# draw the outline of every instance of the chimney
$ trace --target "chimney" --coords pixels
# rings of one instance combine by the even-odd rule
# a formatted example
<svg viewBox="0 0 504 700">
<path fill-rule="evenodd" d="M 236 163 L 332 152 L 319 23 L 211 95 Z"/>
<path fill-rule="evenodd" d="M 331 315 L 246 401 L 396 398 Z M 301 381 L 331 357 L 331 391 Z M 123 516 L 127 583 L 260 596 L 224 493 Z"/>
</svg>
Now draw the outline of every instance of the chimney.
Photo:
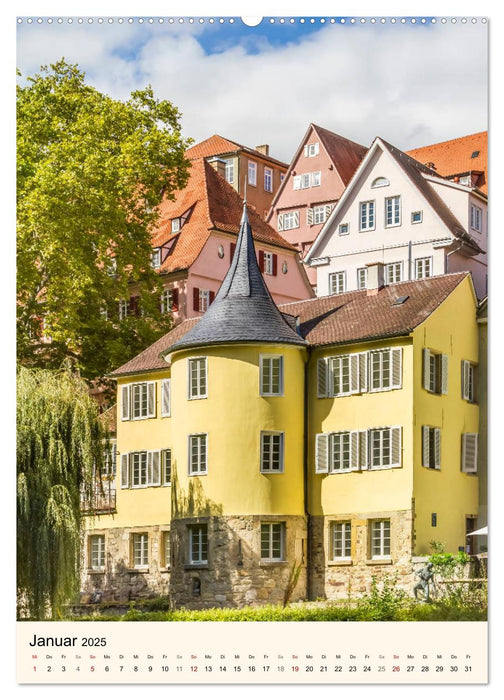
<svg viewBox="0 0 504 700">
<path fill-rule="evenodd" d="M 269 145 L 267 144 L 262 144 L 264 145 L 259 145 L 255 147 L 255 150 L 266 156 L 269 156 Z"/>
<path fill-rule="evenodd" d="M 367 296 L 376 295 L 385 285 L 385 267 L 383 263 L 379 262 L 369 263 L 366 265 L 367 269 Z"/>
<path fill-rule="evenodd" d="M 225 179 L 225 175 L 226 161 L 218 157 L 213 157 L 208 159 L 208 163 L 212 166 L 215 171 Z"/>
</svg>

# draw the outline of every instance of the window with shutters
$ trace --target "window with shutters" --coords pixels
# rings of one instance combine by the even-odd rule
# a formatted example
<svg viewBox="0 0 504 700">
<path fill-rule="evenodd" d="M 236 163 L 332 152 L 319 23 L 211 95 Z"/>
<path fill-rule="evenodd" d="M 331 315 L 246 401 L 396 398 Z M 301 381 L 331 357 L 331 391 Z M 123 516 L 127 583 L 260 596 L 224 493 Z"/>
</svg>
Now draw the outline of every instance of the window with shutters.
<svg viewBox="0 0 504 700">
<path fill-rule="evenodd" d="M 370 384 L 369 389 L 371 392 L 395 389 L 400 389 L 402 385 L 402 348 L 388 348 L 369 352 L 369 374 Z"/>
<path fill-rule="evenodd" d="M 330 560 L 335 561 L 351 560 L 351 521 L 343 521 L 341 522 L 331 522 L 329 530 L 329 535 L 330 539 L 329 544 Z"/>
<path fill-rule="evenodd" d="M 337 271 L 329 274 L 329 294 L 338 294 L 342 293 L 346 291 L 346 271 Z"/>
<path fill-rule="evenodd" d="M 401 427 L 395 427 L 373 428 L 368 431 L 369 435 L 370 469 L 378 469 L 396 467 L 401 466 Z"/>
<path fill-rule="evenodd" d="M 477 473 L 478 449 L 478 433 L 464 433 L 462 436 L 462 462 L 461 467 L 463 472 L 468 473 Z"/>
<path fill-rule="evenodd" d="M 358 268 L 357 271 L 357 288 L 358 290 L 362 290 L 367 288 L 367 268 Z"/>
<path fill-rule="evenodd" d="M 396 262 L 387 264 L 385 268 L 385 272 L 386 284 L 390 284 L 400 282 L 402 279 L 402 262 Z"/>
<path fill-rule="evenodd" d="M 261 538 L 260 545 L 261 561 L 284 561 L 285 522 L 272 522 L 268 523 L 264 522 L 261 525 L 261 530 L 260 534 Z"/>
<path fill-rule="evenodd" d="M 264 167 L 264 190 L 268 192 L 272 192 L 273 190 L 273 171 L 269 168 Z"/>
<path fill-rule="evenodd" d="M 327 218 L 327 210 L 325 205 L 321 205 L 313 207 L 312 212 L 313 212 L 312 221 L 313 225 L 323 224 Z"/>
<path fill-rule="evenodd" d="M 171 486 L 172 466 L 172 454 L 171 449 L 166 449 L 162 450 L 161 454 L 162 464 L 162 475 L 163 485 L 167 486 Z"/>
<path fill-rule="evenodd" d="M 317 362 L 317 398 L 335 397 L 350 394 L 368 392 L 368 352 L 363 352 L 326 358 L 320 358 Z"/>
<path fill-rule="evenodd" d="M 349 224 L 347 223 L 343 223 L 339 225 L 338 230 L 339 235 L 348 235 L 349 233 Z"/>
<path fill-rule="evenodd" d="M 161 485 L 161 453 L 159 450 L 153 451 L 145 451 L 145 450 L 121 454 L 121 488 L 142 488 Z"/>
<path fill-rule="evenodd" d="M 481 208 L 471 204 L 471 228 L 478 232 L 482 232 L 482 218 L 483 212 Z"/>
<path fill-rule="evenodd" d="M 99 534 L 101 535 L 93 535 L 89 537 L 89 562 L 91 570 L 102 571 L 105 569 L 105 535 Z"/>
<path fill-rule="evenodd" d="M 274 275 L 274 254 L 268 251 L 263 251 L 264 260 L 263 265 L 264 269 L 264 273 L 270 275 Z"/>
<path fill-rule="evenodd" d="M 423 353 L 423 388 L 432 393 L 440 395 L 448 393 L 448 356 L 440 353 L 437 353 L 425 347 Z"/>
<path fill-rule="evenodd" d="M 304 156 L 307 157 L 313 157 L 319 154 L 319 143 L 317 142 L 313 142 L 315 143 L 305 145 L 304 150 Z"/>
<path fill-rule="evenodd" d="M 279 355 L 260 355 L 260 395 L 265 396 L 283 396 L 283 356 Z"/>
<path fill-rule="evenodd" d="M 393 196 L 385 199 L 385 226 L 388 227 L 397 226 L 401 224 L 401 200 L 400 196 Z"/>
<path fill-rule="evenodd" d="M 440 469 L 441 465 L 441 429 L 436 427 L 422 426 L 422 466 L 432 469 Z"/>
<path fill-rule="evenodd" d="M 207 398 L 207 357 L 199 357 L 197 358 L 188 358 L 188 400 L 196 399 Z"/>
<path fill-rule="evenodd" d="M 257 184 L 257 163 L 253 161 L 248 161 L 248 184 L 252 186 L 256 186 Z"/>
<path fill-rule="evenodd" d="M 390 520 L 376 520 L 370 521 L 370 555 L 371 559 L 389 559 L 391 554 L 391 533 Z"/>
<path fill-rule="evenodd" d="M 203 313 L 209 308 L 210 302 L 210 290 L 203 289 L 199 289 L 198 311 Z"/>
<path fill-rule="evenodd" d="M 351 370 L 350 363 L 351 365 L 350 355 L 345 355 L 331 358 L 330 372 L 332 379 L 332 396 L 338 396 L 351 393 L 351 383 L 350 376 Z"/>
<path fill-rule="evenodd" d="M 166 379 L 161 381 L 161 417 L 171 417 L 171 379 Z"/>
<path fill-rule="evenodd" d="M 208 528 L 207 524 L 195 524 L 188 526 L 189 559 L 189 565 L 208 565 Z"/>
<path fill-rule="evenodd" d="M 207 450 L 208 438 L 207 434 L 193 434 L 189 436 L 189 447 L 188 451 L 189 455 L 189 466 L 188 464 L 189 475 L 199 475 L 207 473 Z"/>
<path fill-rule="evenodd" d="M 368 457 L 368 430 L 355 431 L 341 431 L 333 433 L 321 433 L 316 436 L 315 451 L 316 473 L 342 473 L 352 471 L 364 470 L 369 468 Z"/>
<path fill-rule="evenodd" d="M 278 215 L 278 231 L 289 230 L 299 228 L 299 211 L 290 211 Z"/>
<path fill-rule="evenodd" d="M 283 473 L 284 469 L 284 432 L 262 431 L 260 441 L 260 471 L 263 473 Z"/>
<path fill-rule="evenodd" d="M 364 231 L 374 230 L 375 226 L 375 201 L 368 201 L 366 202 L 361 202 L 359 205 L 359 231 L 363 232 Z"/>
<path fill-rule="evenodd" d="M 131 536 L 131 562 L 133 568 L 144 568 L 148 566 L 149 560 L 149 544 L 148 533 L 133 533 Z"/>
<path fill-rule="evenodd" d="M 414 267 L 415 279 L 421 279 L 428 278 L 432 276 L 432 257 L 426 257 L 422 258 L 415 259 L 414 263 Z"/>
<path fill-rule="evenodd" d="M 162 314 L 167 314 L 178 310 L 178 289 L 174 288 L 172 289 L 165 289 L 162 293 L 160 297 L 160 309 Z"/>
<path fill-rule="evenodd" d="M 156 413 L 156 382 L 143 382 L 124 385 L 121 386 L 121 417 L 123 421 L 128 420 L 138 420 L 155 417 Z"/>
<path fill-rule="evenodd" d="M 461 380 L 462 398 L 470 402 L 475 403 L 477 400 L 477 393 L 476 389 L 477 383 L 477 365 L 466 360 L 463 360 L 461 364 Z"/>
</svg>

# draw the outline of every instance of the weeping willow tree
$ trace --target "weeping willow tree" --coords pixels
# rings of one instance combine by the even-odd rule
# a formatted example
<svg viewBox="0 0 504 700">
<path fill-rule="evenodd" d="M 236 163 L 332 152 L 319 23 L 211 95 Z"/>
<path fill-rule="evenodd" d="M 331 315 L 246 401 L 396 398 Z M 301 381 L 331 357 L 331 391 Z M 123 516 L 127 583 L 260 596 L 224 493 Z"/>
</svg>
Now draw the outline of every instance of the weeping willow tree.
<svg viewBox="0 0 504 700">
<path fill-rule="evenodd" d="M 83 381 L 67 367 L 58 371 L 20 368 L 17 377 L 17 570 L 18 614 L 33 619 L 59 618 L 62 605 L 69 602 L 79 589 L 79 576 L 83 518 L 80 507 L 81 493 L 92 504 L 94 474 L 101 473 L 103 444 L 107 437 L 96 405 Z"/>
</svg>

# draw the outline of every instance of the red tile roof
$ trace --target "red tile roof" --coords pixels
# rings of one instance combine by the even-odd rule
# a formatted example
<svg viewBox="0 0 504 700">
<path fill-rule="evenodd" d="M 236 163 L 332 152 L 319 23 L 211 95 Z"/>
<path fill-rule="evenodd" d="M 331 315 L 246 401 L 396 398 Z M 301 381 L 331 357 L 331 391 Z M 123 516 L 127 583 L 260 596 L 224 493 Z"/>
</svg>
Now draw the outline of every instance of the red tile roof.
<svg viewBox="0 0 504 700">
<path fill-rule="evenodd" d="M 362 160 L 368 151 L 367 147 L 361 145 L 317 125 L 313 124 L 313 127 L 323 144 L 332 162 L 340 176 L 345 186 L 347 185 Z"/>
<path fill-rule="evenodd" d="M 416 327 L 427 319 L 464 279 L 471 276 L 467 271 L 440 276 L 388 285 L 380 290 L 377 294 L 368 296 L 366 290 L 355 291 L 286 304 L 279 306 L 281 312 L 298 318 L 300 332 L 311 347 L 329 345 L 348 344 L 369 340 L 409 335 Z M 116 376 L 166 368 L 166 363 L 160 356 L 186 334 L 200 319 L 187 319 L 130 361 L 111 374 Z M 403 304 L 394 304 L 401 297 L 407 297 Z"/>
<path fill-rule="evenodd" d="M 185 154 L 188 159 L 207 158 L 213 156 L 224 155 L 243 151 L 257 158 L 269 161 L 287 169 L 287 164 L 280 161 L 255 149 L 253 149 L 215 134 L 207 139 L 187 149 Z"/>
<path fill-rule="evenodd" d="M 160 272 L 174 272 L 188 269 L 196 259 L 214 229 L 238 235 L 243 208 L 243 201 L 239 194 L 203 158 L 192 160 L 189 181 L 184 189 L 176 193 L 173 201 L 166 199 L 160 205 L 160 216 L 157 227 L 152 236 L 152 244 L 154 248 L 165 247 L 169 252 L 160 266 Z M 294 251 L 297 249 L 286 241 L 248 205 L 247 210 L 255 241 Z M 189 214 L 179 233 L 172 233 L 172 219 Z"/>
<path fill-rule="evenodd" d="M 446 177 L 450 177 L 473 171 L 479 171 L 483 173 L 475 185 L 486 194 L 488 189 L 487 165 L 488 153 L 488 131 L 478 133 L 407 151 L 406 153 L 416 160 L 424 164 L 433 163 L 437 174 Z M 478 151 L 476 157 L 471 156 Z"/>
</svg>

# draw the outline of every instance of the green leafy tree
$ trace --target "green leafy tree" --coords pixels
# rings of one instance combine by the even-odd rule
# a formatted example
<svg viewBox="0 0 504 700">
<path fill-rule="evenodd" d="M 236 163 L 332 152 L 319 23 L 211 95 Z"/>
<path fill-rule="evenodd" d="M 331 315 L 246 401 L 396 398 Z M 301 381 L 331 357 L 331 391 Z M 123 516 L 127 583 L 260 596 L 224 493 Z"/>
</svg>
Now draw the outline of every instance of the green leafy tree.
<svg viewBox="0 0 504 700">
<path fill-rule="evenodd" d="M 86 383 L 67 369 L 60 370 L 31 369 L 20 367 L 17 378 L 17 583 L 19 609 L 24 615 L 35 619 L 56 618 L 61 615 L 61 606 L 69 601 L 79 589 L 80 552 L 83 521 L 80 506 L 81 495 L 92 505 L 95 480 L 101 472 L 104 451 L 108 440 L 105 426 L 99 415 L 97 403 L 90 397 Z"/>
<path fill-rule="evenodd" d="M 22 364 L 56 369 L 65 358 L 73 358 L 84 378 L 97 378 L 136 354 L 169 329 L 170 320 L 159 312 L 160 277 L 150 266 L 151 234 L 158 218 L 157 204 L 187 183 L 189 165 L 184 153 L 191 141 L 181 138 L 179 112 L 169 101 L 156 99 L 151 88 L 133 92 L 127 101 L 115 100 L 87 84 L 79 68 L 62 60 L 19 84 L 17 91 L 18 297 L 18 355 Z M 126 319 L 119 320 L 119 302 L 133 295 L 138 298 Z"/>
</svg>

